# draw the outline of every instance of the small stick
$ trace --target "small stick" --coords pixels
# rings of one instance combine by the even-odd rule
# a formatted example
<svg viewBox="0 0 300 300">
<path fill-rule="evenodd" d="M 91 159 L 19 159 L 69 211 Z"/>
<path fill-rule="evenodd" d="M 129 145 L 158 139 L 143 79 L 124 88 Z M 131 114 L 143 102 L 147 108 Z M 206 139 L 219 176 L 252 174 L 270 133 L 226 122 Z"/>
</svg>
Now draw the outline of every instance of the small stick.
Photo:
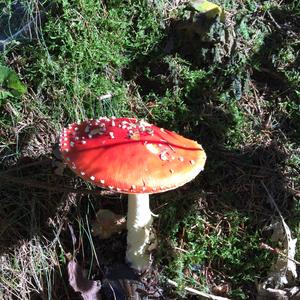
<svg viewBox="0 0 300 300">
<path fill-rule="evenodd" d="M 222 296 L 217 296 L 203 292 L 197 290 L 189 287 L 184 287 L 185 290 L 190 293 L 201 296 L 207 299 L 216 300 L 230 300 L 230 298 L 220 297 Z M 168 279 L 167 278 L 167 283 L 175 287 L 178 287 L 178 285 L 175 281 Z"/>
<path fill-rule="evenodd" d="M 188 251 L 182 248 L 178 247 L 174 247 L 174 249 L 175 249 L 182 252 L 186 253 L 190 253 L 190 251 Z"/>
<path fill-rule="evenodd" d="M 110 93 L 108 93 L 104 95 L 98 97 L 98 100 L 102 101 L 108 99 L 112 98 L 112 94 Z"/>
<path fill-rule="evenodd" d="M 274 248 L 268 245 L 269 244 L 261 243 L 260 246 L 261 249 L 264 249 L 280 255 L 281 256 L 287 259 L 292 261 L 293 262 L 298 265 L 300 265 L 300 262 L 294 259 L 289 257 L 277 248 Z"/>
<path fill-rule="evenodd" d="M 273 17 L 272 15 L 268 10 L 267 13 L 275 25 L 278 29 L 281 29 L 281 27 L 276 21 Z"/>
</svg>

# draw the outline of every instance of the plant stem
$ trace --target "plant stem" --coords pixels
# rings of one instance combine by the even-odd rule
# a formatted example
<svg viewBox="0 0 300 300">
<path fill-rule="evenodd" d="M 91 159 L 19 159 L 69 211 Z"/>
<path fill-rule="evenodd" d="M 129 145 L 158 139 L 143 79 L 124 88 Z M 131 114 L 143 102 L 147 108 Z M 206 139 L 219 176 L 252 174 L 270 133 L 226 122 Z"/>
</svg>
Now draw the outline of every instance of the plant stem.
<svg viewBox="0 0 300 300">
<path fill-rule="evenodd" d="M 150 235 L 151 229 L 151 225 L 153 220 L 151 211 L 149 205 L 149 194 L 129 194 L 128 197 L 127 229 L 128 230 L 127 239 L 127 244 L 126 261 L 130 264 L 132 268 L 140 272 L 145 271 L 149 265 L 150 261 L 150 257 L 147 251 L 151 239 Z"/>
</svg>

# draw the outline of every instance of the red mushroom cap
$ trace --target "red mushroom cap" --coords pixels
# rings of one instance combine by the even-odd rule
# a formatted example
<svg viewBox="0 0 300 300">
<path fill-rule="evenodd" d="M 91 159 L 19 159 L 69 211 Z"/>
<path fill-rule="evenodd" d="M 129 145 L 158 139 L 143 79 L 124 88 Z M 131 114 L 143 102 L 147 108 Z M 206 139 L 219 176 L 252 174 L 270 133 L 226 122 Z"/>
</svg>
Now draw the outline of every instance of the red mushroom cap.
<svg viewBox="0 0 300 300">
<path fill-rule="evenodd" d="M 152 125 L 144 121 L 131 118 L 108 118 L 104 117 L 97 120 L 88 120 L 72 124 L 62 132 L 60 139 L 60 148 L 64 159 L 72 170 L 84 179 L 104 188 L 131 194 L 144 193 L 156 193 L 172 189 L 182 185 L 193 179 L 204 167 L 206 155 L 202 147 L 195 141 L 187 139 L 173 132 Z"/>
</svg>

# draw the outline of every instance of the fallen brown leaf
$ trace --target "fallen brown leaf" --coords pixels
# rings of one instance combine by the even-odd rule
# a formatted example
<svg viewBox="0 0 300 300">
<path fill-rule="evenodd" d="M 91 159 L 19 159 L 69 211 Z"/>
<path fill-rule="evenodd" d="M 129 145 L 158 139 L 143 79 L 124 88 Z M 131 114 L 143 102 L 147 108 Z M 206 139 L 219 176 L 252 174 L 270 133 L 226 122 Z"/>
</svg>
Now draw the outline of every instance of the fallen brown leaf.
<svg viewBox="0 0 300 300">
<path fill-rule="evenodd" d="M 97 212 L 96 217 L 96 219 L 92 225 L 93 233 L 94 236 L 98 236 L 102 239 L 106 239 L 110 237 L 115 233 L 119 233 L 124 230 L 126 229 L 126 219 L 123 215 L 118 215 L 107 209 L 101 209 Z"/>
<path fill-rule="evenodd" d="M 84 300 L 102 300 L 101 296 L 99 292 L 101 289 L 101 282 L 87 279 L 84 275 L 84 273 L 78 262 L 73 259 L 68 264 L 68 269 L 69 283 L 74 290 L 76 292 L 80 292 L 81 295 Z"/>
</svg>

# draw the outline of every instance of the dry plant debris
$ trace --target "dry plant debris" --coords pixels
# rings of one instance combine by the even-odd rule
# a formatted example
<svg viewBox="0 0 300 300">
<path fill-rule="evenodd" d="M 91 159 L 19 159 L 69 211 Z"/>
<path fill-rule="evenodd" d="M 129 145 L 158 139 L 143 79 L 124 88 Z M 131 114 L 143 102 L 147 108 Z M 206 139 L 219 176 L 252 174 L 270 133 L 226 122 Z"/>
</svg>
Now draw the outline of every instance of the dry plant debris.
<svg viewBox="0 0 300 300">
<path fill-rule="evenodd" d="M 102 299 L 100 293 L 99 293 L 101 289 L 101 282 L 99 281 L 90 280 L 85 277 L 84 272 L 77 262 L 75 260 L 71 260 L 68 264 L 68 269 L 69 283 L 74 290 L 75 292 L 79 292 L 84 300 L 100 300 Z"/>
<path fill-rule="evenodd" d="M 119 215 L 107 209 L 99 209 L 96 215 L 96 218 L 92 225 L 93 229 L 92 228 L 93 234 L 94 236 L 98 236 L 101 239 L 106 239 L 112 236 L 113 234 L 118 233 L 126 229 L 126 220 L 125 216 Z"/>
<path fill-rule="evenodd" d="M 296 286 L 298 277 L 297 268 L 296 268 L 299 263 L 294 259 L 296 252 L 296 247 L 297 239 L 292 237 L 291 231 L 284 219 L 276 203 L 265 185 L 262 183 L 264 188 L 268 194 L 270 202 L 271 202 L 280 218 L 279 220 L 274 220 L 267 228 L 273 231 L 271 238 L 272 243 L 282 244 L 283 250 L 277 250 L 264 244 L 262 245 L 263 249 L 272 250 L 276 253 L 279 254 L 276 260 L 271 267 L 266 279 L 261 282 L 258 286 L 258 300 L 267 299 L 280 299 L 284 300 L 300 298 L 299 291 L 300 291 L 300 287 Z"/>
</svg>

